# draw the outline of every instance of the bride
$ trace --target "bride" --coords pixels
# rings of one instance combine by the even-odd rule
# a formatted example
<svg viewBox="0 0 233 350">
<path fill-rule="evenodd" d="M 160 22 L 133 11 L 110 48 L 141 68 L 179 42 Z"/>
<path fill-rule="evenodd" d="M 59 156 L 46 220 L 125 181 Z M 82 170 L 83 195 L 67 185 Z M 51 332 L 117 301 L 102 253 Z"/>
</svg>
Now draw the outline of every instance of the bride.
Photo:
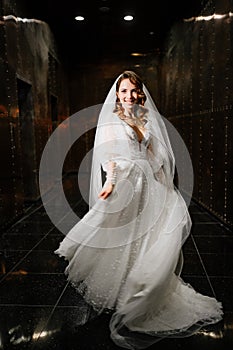
<svg viewBox="0 0 233 350">
<path fill-rule="evenodd" d="M 180 337 L 191 336 L 203 326 L 220 321 L 222 317 L 222 305 L 214 298 L 200 294 L 181 278 L 182 262 L 182 246 L 190 234 L 191 222 L 186 203 L 173 182 L 175 165 L 173 153 L 164 123 L 148 91 L 138 75 L 131 71 L 125 71 L 117 79 L 110 90 L 101 110 L 96 131 L 92 162 L 89 202 L 89 211 L 68 233 L 55 253 L 67 260 L 68 264 L 65 273 L 68 279 L 88 304 L 98 312 L 111 312 L 110 329 L 112 340 L 119 346 L 131 349 L 142 349 L 166 337 Z M 106 180 L 102 187 L 101 168 L 106 172 Z"/>
</svg>

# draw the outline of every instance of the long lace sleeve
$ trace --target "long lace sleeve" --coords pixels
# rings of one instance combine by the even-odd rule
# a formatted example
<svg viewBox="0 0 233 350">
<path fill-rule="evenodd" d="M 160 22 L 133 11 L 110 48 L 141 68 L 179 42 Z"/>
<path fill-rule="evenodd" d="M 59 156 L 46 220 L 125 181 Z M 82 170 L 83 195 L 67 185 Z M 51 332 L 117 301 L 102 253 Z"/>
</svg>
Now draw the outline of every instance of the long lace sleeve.
<svg viewBox="0 0 233 350">
<path fill-rule="evenodd" d="M 131 152 L 129 145 L 128 136 L 126 132 L 122 121 L 112 112 L 109 117 L 106 117 L 106 123 L 103 116 L 98 124 L 96 131 L 92 162 L 89 200 L 90 208 L 96 203 L 98 199 L 98 195 L 103 188 L 101 167 L 106 174 L 106 180 L 104 185 L 110 182 L 114 185 L 117 179 L 117 169 L 120 169 L 116 166 L 121 159 L 130 158 Z"/>
<path fill-rule="evenodd" d="M 117 174 L 116 167 L 116 162 L 110 161 L 109 161 L 106 168 L 107 172 L 106 181 L 106 183 L 112 183 L 110 184 L 115 185 L 116 183 L 116 178 Z"/>
</svg>

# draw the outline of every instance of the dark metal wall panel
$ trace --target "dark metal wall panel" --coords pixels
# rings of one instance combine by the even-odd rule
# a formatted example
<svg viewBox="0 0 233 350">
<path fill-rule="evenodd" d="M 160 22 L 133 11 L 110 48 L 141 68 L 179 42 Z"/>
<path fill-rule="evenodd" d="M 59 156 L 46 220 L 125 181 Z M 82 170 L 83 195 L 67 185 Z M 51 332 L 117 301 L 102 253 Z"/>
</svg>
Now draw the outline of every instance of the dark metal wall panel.
<svg viewBox="0 0 233 350">
<path fill-rule="evenodd" d="M 0 175 L 0 225 L 6 224 L 12 220 L 12 216 L 22 214 L 23 202 L 22 170 L 21 165 L 21 149 L 19 133 L 20 127 L 17 115 L 16 94 L 16 78 L 14 68 L 9 62 L 7 54 L 7 48 L 9 47 L 8 38 L 8 32 L 5 26 L 0 25 L 0 73 L 1 84 L 0 93 L 0 146 L 1 150 L 0 157 L 1 170 Z M 11 25 L 9 31 L 11 34 L 14 30 L 14 25 Z"/>
<path fill-rule="evenodd" d="M 202 151 L 202 160 L 199 156 L 200 162 L 200 175 L 199 182 L 200 180 L 199 189 L 200 187 L 199 194 L 199 200 L 205 203 L 209 203 L 209 207 L 213 210 L 213 204 L 215 195 L 213 186 L 214 182 L 214 175 L 215 171 L 214 167 L 216 163 L 214 161 L 217 155 L 214 152 L 213 146 L 214 136 L 213 132 L 214 128 L 214 115 L 207 114 L 200 120 L 201 126 L 198 131 L 200 135 L 202 141 L 201 145 L 197 145 Z"/>
<path fill-rule="evenodd" d="M 22 181 L 22 176 L 20 164 L 20 147 L 18 138 L 17 138 L 19 126 L 17 120 L 13 120 L 12 118 L 0 118 L 0 141 L 1 153 L 0 160 L 1 164 L 0 183 L 1 184 L 0 189 L 1 204 L 0 207 L 0 225 L 4 223 L 9 223 L 12 219 L 12 214 L 18 214 L 22 213 L 23 194 Z"/>
<path fill-rule="evenodd" d="M 213 15 L 218 10 L 222 17 L 192 20 L 174 25 L 168 38 L 166 49 L 162 64 L 162 85 L 165 92 L 162 101 L 162 111 L 175 126 L 183 138 L 191 156 L 194 174 L 194 185 L 193 198 L 229 226 L 233 226 L 233 214 L 231 209 L 233 204 L 232 178 L 233 174 L 232 163 L 232 133 L 233 115 L 232 111 L 233 97 L 232 42 L 233 18 L 231 14 L 233 10 L 231 1 L 209 1 L 201 16 Z"/>
<path fill-rule="evenodd" d="M 214 113 L 213 144 L 212 143 L 213 155 L 214 155 L 213 160 L 213 166 L 212 173 L 214 174 L 212 182 L 213 190 L 213 206 L 215 211 L 224 215 L 224 202 L 225 186 L 227 186 L 227 183 L 225 183 L 225 179 L 226 171 L 228 171 L 228 164 L 225 164 L 225 134 L 226 130 L 225 129 L 226 125 L 224 119 L 224 115 L 221 113 Z"/>
<path fill-rule="evenodd" d="M 201 90 L 201 82 L 200 77 L 202 73 L 201 74 L 201 70 L 202 64 L 201 66 L 200 48 L 201 44 L 200 39 L 200 32 L 198 23 L 195 24 L 191 23 L 189 24 L 185 24 L 186 29 L 188 29 L 188 31 L 186 35 L 188 35 L 190 42 L 191 62 L 190 69 L 192 76 L 192 87 L 191 92 L 192 96 L 191 101 L 192 109 L 192 113 L 199 111 L 200 102 Z M 186 62 L 187 66 L 189 65 L 189 62 Z"/>
<path fill-rule="evenodd" d="M 69 116 L 68 97 L 68 92 L 65 75 L 60 65 L 52 33 L 46 23 L 35 20 L 22 21 L 17 16 L 17 9 L 16 2 L 12 0 L 1 1 L 1 15 L 5 16 L 0 24 L 0 78 L 2 83 L 0 89 L 0 130 L 1 164 L 0 182 L 0 226 L 4 226 L 13 221 L 23 213 L 28 202 L 37 200 L 40 195 L 38 177 L 41 156 L 45 145 L 54 128 L 63 120 Z M 21 8 L 20 17 L 25 17 Z"/>
</svg>

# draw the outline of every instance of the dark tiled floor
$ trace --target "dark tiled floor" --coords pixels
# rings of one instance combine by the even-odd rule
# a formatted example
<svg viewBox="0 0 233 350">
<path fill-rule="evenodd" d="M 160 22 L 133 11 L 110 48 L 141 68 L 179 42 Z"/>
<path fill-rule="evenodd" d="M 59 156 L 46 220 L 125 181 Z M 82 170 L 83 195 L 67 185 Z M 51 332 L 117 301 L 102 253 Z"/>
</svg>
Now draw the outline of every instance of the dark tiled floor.
<svg viewBox="0 0 233 350">
<path fill-rule="evenodd" d="M 69 284 L 64 276 L 65 262 L 53 253 L 64 235 L 55 227 L 48 217 L 42 204 L 30 207 L 24 218 L 5 231 L 0 238 L 0 339 L 0 349 L 17 350 L 29 349 L 58 350 L 109 350 L 120 349 L 111 340 L 109 336 L 109 315 L 104 315 L 94 318 L 86 324 L 82 317 L 82 310 L 87 307 Z M 150 349 L 209 350 L 233 350 L 233 233 L 192 201 L 189 210 L 193 221 L 191 234 L 183 246 L 184 264 L 182 275 L 183 279 L 199 291 L 210 296 L 214 296 L 223 303 L 224 313 L 224 319 L 217 324 L 204 329 L 194 336 L 181 339 L 167 339 L 150 347 Z M 72 208 L 80 215 L 85 213 L 87 206 L 79 200 L 80 196 L 71 185 L 72 179 L 68 178 L 63 185 Z M 70 221 L 66 216 L 64 220 Z"/>
</svg>

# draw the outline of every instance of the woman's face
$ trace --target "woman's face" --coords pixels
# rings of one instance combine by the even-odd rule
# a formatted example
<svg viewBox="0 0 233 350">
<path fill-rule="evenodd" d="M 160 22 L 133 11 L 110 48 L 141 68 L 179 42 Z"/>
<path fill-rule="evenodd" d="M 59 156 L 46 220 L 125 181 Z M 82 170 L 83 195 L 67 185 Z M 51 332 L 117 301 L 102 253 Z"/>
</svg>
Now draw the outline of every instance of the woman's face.
<svg viewBox="0 0 233 350">
<path fill-rule="evenodd" d="M 136 90 L 136 86 L 132 83 L 130 81 L 127 77 L 126 79 L 122 80 L 119 87 L 119 91 L 117 92 L 117 96 L 120 102 L 123 106 L 123 107 L 127 109 L 131 109 L 133 106 L 133 105 L 137 103 L 138 99 L 138 94 Z"/>
</svg>

